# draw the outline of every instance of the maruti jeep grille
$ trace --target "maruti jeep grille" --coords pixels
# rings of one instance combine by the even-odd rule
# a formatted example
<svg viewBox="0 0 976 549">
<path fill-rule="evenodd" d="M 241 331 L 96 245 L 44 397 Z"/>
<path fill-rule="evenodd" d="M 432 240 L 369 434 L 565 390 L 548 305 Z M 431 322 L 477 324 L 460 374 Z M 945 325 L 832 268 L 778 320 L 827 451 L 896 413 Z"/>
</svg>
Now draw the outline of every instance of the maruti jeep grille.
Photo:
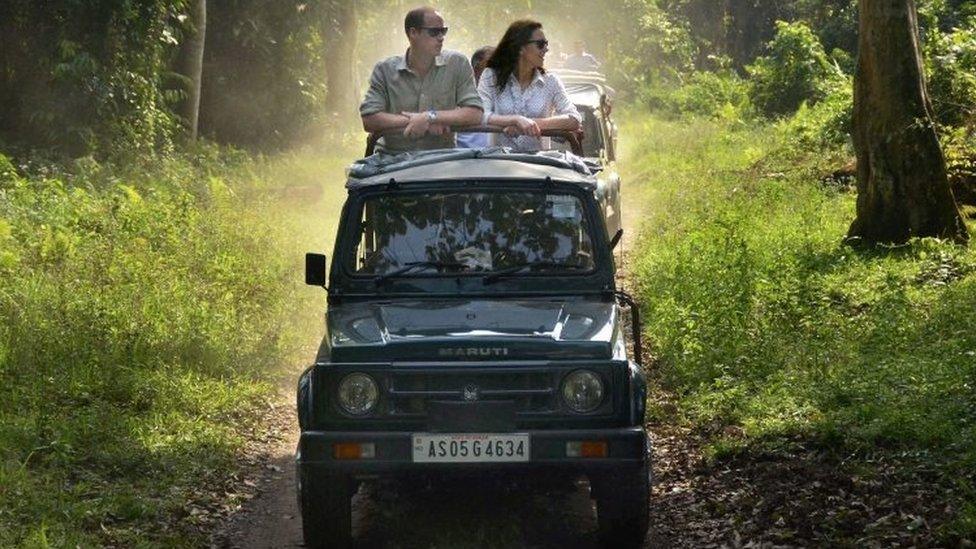
<svg viewBox="0 0 976 549">
<path fill-rule="evenodd" d="M 556 410 L 558 406 L 556 388 L 559 379 L 550 371 L 509 371 L 486 372 L 399 372 L 391 374 L 388 391 L 389 402 L 388 414 L 399 417 L 425 417 L 427 412 L 427 403 L 431 401 L 510 401 L 515 403 L 517 413 L 524 414 L 548 413 Z"/>
</svg>

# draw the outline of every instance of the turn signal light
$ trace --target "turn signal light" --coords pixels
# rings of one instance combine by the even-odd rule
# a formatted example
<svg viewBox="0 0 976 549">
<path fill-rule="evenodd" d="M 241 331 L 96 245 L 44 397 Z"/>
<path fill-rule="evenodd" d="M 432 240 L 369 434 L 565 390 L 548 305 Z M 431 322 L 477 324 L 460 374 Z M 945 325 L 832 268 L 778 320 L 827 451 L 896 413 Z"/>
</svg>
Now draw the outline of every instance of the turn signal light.
<svg viewBox="0 0 976 549">
<path fill-rule="evenodd" d="M 339 460 L 370 459 L 375 458 L 375 444 L 371 443 L 353 443 L 344 442 L 333 444 L 333 453 L 334 459 Z"/>
<path fill-rule="evenodd" d="M 566 453 L 567 457 L 596 458 L 604 458 L 608 456 L 608 446 L 606 441 L 578 441 L 574 442 L 568 442 L 566 446 Z"/>
</svg>

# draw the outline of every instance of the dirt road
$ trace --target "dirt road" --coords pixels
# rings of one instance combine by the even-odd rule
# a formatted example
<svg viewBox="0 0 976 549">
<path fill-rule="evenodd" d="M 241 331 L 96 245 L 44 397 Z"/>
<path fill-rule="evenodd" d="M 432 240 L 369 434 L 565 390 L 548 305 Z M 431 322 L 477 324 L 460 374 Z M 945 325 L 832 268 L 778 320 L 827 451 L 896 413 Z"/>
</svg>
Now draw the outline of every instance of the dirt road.
<svg viewBox="0 0 976 549">
<path fill-rule="evenodd" d="M 423 487 L 394 485 L 365 485 L 353 499 L 354 548 L 382 547 L 480 547 L 597 548 L 595 515 L 585 482 L 544 493 L 524 489 L 520 481 L 500 485 L 493 479 Z M 212 539 L 212 546 L 222 548 L 260 549 L 302 547 L 301 521 L 296 502 L 293 459 L 298 430 L 293 413 L 273 414 L 274 428 L 287 435 L 263 449 L 257 448 L 245 481 L 256 486 L 258 494 L 222 524 Z M 703 500 L 692 485 L 700 455 L 683 432 L 667 426 L 651 426 L 655 447 L 655 485 L 652 492 L 651 528 L 647 541 L 647 547 L 701 547 L 723 539 L 734 539 L 733 533 L 724 522 L 695 516 Z"/>
<path fill-rule="evenodd" d="M 409 486 L 389 484 L 365 484 L 353 498 L 353 522 L 355 547 L 505 547 L 521 546 L 542 547 L 596 547 L 594 513 L 585 483 L 541 494 L 523 485 L 525 479 L 514 479 L 512 483 L 499 484 L 493 480 L 469 481 L 427 486 Z M 302 547 L 301 523 L 296 500 L 293 463 L 294 447 L 298 430 L 294 417 L 282 416 L 282 430 L 291 434 L 276 444 L 266 456 L 267 461 L 254 467 L 252 474 L 258 474 L 258 494 L 222 525 L 212 542 L 213 546 L 254 549 Z"/>
</svg>

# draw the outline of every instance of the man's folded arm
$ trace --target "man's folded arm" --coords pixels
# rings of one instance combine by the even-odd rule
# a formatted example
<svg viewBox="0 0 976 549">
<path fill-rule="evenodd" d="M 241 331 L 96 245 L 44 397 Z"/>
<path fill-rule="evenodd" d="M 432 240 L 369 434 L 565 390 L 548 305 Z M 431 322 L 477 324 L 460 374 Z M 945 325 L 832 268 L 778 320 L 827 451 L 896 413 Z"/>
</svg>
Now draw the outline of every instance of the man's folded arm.
<svg viewBox="0 0 976 549">
<path fill-rule="evenodd" d="M 462 106 L 451 110 L 441 111 L 437 111 L 437 122 L 444 125 L 453 127 L 476 126 L 481 124 L 482 116 L 482 109 L 472 106 Z"/>
<path fill-rule="evenodd" d="M 382 112 L 377 112 L 366 115 L 362 115 L 363 130 L 369 133 L 382 132 L 390 130 L 401 129 L 407 126 L 410 119 L 407 115 Z"/>
<path fill-rule="evenodd" d="M 407 112 L 396 114 L 379 112 L 362 116 L 364 131 L 371 133 L 382 132 L 406 128 L 413 116 L 426 115 L 426 113 L 419 113 Z M 452 127 L 475 126 L 480 125 L 482 120 L 482 112 L 480 108 L 466 106 L 448 110 L 437 110 L 437 125 Z"/>
</svg>

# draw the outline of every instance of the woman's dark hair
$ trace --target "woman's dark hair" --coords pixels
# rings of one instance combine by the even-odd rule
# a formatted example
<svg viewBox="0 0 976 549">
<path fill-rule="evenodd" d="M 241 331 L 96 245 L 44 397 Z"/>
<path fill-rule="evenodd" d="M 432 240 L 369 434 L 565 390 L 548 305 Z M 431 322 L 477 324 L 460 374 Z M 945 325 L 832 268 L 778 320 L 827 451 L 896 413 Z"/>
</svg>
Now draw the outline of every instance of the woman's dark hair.
<svg viewBox="0 0 976 549">
<path fill-rule="evenodd" d="M 529 43 L 534 32 L 543 27 L 540 22 L 528 19 L 522 19 L 514 22 L 509 26 L 486 65 L 487 68 L 492 68 L 496 76 L 496 85 L 499 90 L 503 90 L 510 77 L 516 70 L 519 58 L 519 54 L 522 47 Z M 540 69 L 543 73 L 545 69 Z"/>
</svg>

